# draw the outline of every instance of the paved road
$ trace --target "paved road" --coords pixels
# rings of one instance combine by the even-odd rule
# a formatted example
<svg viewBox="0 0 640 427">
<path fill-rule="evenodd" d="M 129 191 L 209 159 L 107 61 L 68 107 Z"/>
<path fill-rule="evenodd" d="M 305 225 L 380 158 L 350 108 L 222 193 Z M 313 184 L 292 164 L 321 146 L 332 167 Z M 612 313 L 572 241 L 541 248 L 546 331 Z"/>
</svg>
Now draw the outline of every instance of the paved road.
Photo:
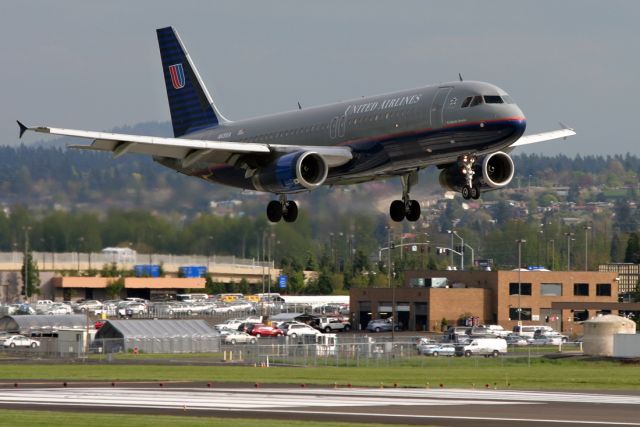
<svg viewBox="0 0 640 427">
<path fill-rule="evenodd" d="M 115 387 L 71 384 L 67 387 L 45 383 L 10 388 L 9 383 L 0 388 L 0 407 L 84 412 L 88 411 L 165 414 L 192 416 L 200 416 L 330 420 L 451 426 L 534 426 L 565 425 L 640 426 L 640 393 L 583 393 L 442 389 L 398 389 L 265 387 L 261 388 L 235 387 L 208 387 L 203 384 L 162 384 L 119 384 Z"/>
</svg>

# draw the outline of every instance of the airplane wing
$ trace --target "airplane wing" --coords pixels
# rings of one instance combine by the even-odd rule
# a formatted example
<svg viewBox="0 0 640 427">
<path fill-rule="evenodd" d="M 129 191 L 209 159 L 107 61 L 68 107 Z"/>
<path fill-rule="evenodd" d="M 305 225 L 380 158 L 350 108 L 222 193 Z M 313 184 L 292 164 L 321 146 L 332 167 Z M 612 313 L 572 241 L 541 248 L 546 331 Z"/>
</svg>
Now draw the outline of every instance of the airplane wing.
<svg viewBox="0 0 640 427">
<path fill-rule="evenodd" d="M 565 139 L 570 136 L 576 135 L 576 132 L 572 129 L 561 123 L 562 129 L 558 130 L 541 133 L 537 134 L 527 135 L 520 138 L 515 142 L 509 146 L 511 148 L 530 144 L 552 140 L 561 138 Z"/>
<path fill-rule="evenodd" d="M 209 154 L 228 154 L 228 158 L 232 159 L 237 154 L 245 154 L 266 155 L 299 151 L 314 151 L 321 155 L 330 167 L 340 166 L 352 159 L 351 150 L 347 147 L 328 147 L 275 145 L 241 142 L 201 140 L 132 135 L 58 128 L 46 127 L 28 127 L 18 121 L 20 128 L 20 137 L 27 131 L 83 138 L 94 140 L 90 145 L 70 145 L 69 148 L 111 152 L 115 159 L 127 153 L 134 153 L 178 159 L 182 161 L 182 166 L 186 168 Z"/>
</svg>

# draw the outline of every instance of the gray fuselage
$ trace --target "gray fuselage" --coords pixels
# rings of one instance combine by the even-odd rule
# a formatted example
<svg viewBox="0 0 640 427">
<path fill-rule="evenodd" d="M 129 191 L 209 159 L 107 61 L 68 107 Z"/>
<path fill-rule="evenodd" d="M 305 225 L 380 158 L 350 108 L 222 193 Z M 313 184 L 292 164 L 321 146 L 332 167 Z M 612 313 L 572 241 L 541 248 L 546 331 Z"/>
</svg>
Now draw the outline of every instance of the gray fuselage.
<svg viewBox="0 0 640 427">
<path fill-rule="evenodd" d="M 432 165 L 444 167 L 454 162 L 463 154 L 483 155 L 506 149 L 524 133 L 526 120 L 522 112 L 505 91 L 489 83 L 466 81 L 460 81 L 351 100 L 328 105 L 307 108 L 228 123 L 184 135 L 190 139 L 252 142 L 273 145 L 298 145 L 310 147 L 349 146 L 354 156 L 348 163 L 330 169 L 325 184 L 347 184 L 400 175 Z M 179 162 L 170 159 L 158 158 L 154 160 L 185 174 L 245 189 L 257 189 L 247 173 L 247 168 L 259 168 L 271 159 L 264 156 L 243 155 L 235 159 L 223 158 L 213 152 L 188 168 L 182 168 Z"/>
</svg>

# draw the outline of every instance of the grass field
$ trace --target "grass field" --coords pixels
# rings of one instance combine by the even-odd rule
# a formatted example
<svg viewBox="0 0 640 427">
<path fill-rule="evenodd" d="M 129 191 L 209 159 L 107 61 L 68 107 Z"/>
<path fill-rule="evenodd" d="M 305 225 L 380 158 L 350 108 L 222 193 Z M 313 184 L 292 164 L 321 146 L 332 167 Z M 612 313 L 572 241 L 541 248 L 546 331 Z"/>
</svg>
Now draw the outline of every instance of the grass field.
<svg viewBox="0 0 640 427">
<path fill-rule="evenodd" d="M 395 383 L 399 387 L 460 387 L 465 388 L 490 386 L 499 388 L 530 389 L 594 390 L 617 389 L 640 390 L 640 369 L 638 365 L 607 361 L 596 361 L 565 359 L 552 360 L 541 358 L 499 358 L 495 359 L 475 358 L 430 358 L 422 357 L 408 361 L 401 366 L 361 367 L 274 367 L 218 366 L 189 366 L 170 364 L 136 365 L 108 364 L 3 364 L 0 373 L 0 380 L 11 381 L 55 380 L 64 381 L 185 381 L 196 381 L 218 383 L 231 382 L 293 384 L 316 384 L 345 386 L 349 384 L 355 386 L 392 387 Z"/>
</svg>

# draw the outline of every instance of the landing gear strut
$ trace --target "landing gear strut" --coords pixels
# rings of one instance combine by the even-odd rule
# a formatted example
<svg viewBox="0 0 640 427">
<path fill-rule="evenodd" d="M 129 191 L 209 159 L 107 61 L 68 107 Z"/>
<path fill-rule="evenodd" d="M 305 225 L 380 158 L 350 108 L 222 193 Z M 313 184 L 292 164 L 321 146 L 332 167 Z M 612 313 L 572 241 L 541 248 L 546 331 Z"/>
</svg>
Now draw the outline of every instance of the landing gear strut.
<svg viewBox="0 0 640 427">
<path fill-rule="evenodd" d="M 297 219 L 298 213 L 298 207 L 295 201 L 287 201 L 286 194 L 281 194 L 279 200 L 270 201 L 267 207 L 267 216 L 269 221 L 275 223 L 283 219 L 287 222 L 293 222 Z"/>
<path fill-rule="evenodd" d="M 415 200 L 411 200 L 409 194 L 411 187 L 417 183 L 418 179 L 417 171 L 401 176 L 402 185 L 403 189 L 402 200 L 395 200 L 391 203 L 389 212 L 392 220 L 396 222 L 401 222 L 406 218 L 407 220 L 412 222 L 417 221 L 420 217 L 421 211 L 420 204 Z"/>
<path fill-rule="evenodd" d="M 476 159 L 475 155 L 467 154 L 460 156 L 458 160 L 462 168 L 462 172 L 465 178 L 465 184 L 461 190 L 462 197 L 467 200 L 472 199 L 478 199 L 480 196 L 480 189 L 476 186 L 473 185 L 473 178 L 475 174 L 474 167 Z"/>
</svg>

